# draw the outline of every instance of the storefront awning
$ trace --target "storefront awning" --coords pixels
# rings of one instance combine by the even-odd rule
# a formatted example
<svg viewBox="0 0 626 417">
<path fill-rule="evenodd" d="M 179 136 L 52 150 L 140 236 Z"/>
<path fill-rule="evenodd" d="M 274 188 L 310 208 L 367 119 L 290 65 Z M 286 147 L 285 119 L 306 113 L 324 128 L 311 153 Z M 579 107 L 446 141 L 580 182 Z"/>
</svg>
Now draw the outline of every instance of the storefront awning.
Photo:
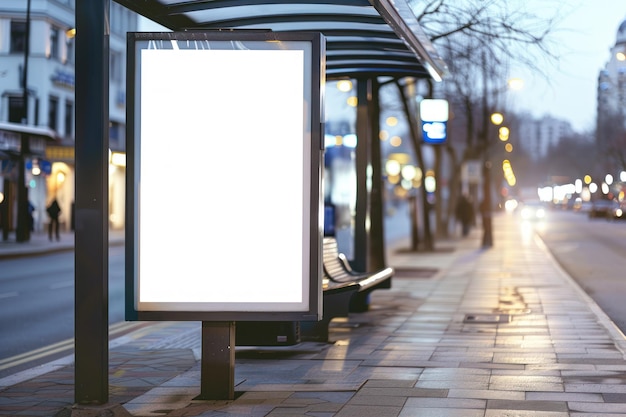
<svg viewBox="0 0 626 417">
<path fill-rule="evenodd" d="M 29 155 L 42 156 L 44 155 L 47 143 L 57 143 L 60 139 L 56 132 L 51 129 L 44 127 L 35 127 L 16 123 L 4 122 L 0 122 L 0 158 L 17 158 L 21 153 L 21 139 L 22 135 L 27 135 L 29 142 Z"/>
</svg>

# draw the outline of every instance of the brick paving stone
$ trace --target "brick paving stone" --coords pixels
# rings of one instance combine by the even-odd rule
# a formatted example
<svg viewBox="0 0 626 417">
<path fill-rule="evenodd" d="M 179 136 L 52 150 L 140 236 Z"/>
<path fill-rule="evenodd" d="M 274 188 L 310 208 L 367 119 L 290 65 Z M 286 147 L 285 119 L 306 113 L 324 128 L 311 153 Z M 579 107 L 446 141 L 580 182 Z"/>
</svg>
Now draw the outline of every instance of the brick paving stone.
<svg viewBox="0 0 626 417">
<path fill-rule="evenodd" d="M 464 417 L 563 417 L 626 416 L 626 361 L 622 352 L 626 343 L 607 318 L 558 265 L 541 244 L 523 239 L 512 218 L 495 216 L 494 247 L 485 251 L 480 246 L 480 232 L 476 229 L 465 239 L 444 243 L 455 249 L 429 254 L 390 250 L 388 260 L 401 271 L 393 280 L 392 289 L 372 292 L 370 310 L 331 322 L 329 343 L 305 342 L 292 347 L 237 348 L 235 372 L 235 400 L 197 401 L 201 378 L 199 358 L 201 327 L 199 322 L 162 322 L 143 327 L 110 350 L 110 402 L 120 404 L 133 416 L 200 417 L 214 416 L 401 417 L 459 416 Z M 73 365 L 63 365 L 43 374 L 0 388 L 0 416 L 53 416 L 73 404 Z"/>
</svg>

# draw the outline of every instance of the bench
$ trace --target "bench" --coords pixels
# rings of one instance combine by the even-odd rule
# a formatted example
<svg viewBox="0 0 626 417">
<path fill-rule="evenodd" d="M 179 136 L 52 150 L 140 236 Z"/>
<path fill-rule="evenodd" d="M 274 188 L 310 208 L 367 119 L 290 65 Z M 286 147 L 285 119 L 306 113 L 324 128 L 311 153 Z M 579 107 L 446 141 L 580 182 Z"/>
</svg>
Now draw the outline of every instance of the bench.
<svg viewBox="0 0 626 417">
<path fill-rule="evenodd" d="M 363 312 L 369 310 L 369 295 L 374 290 L 391 288 L 391 279 L 394 273 L 393 269 L 388 267 L 374 273 L 368 273 L 356 272 L 351 268 L 345 255 L 339 252 L 336 239 L 332 237 L 324 237 L 323 244 L 323 317 L 321 321 L 314 322 L 272 321 L 237 321 L 236 326 L 236 346 L 283 346 L 294 345 L 303 341 L 327 342 L 329 338 L 329 324 L 332 319 L 338 317 L 348 317 L 350 312 Z"/>
<path fill-rule="evenodd" d="M 391 279 L 394 273 L 393 268 L 387 267 L 379 271 L 370 273 L 353 271 L 345 255 L 339 252 L 337 242 L 334 237 L 324 237 L 323 244 L 323 263 L 324 273 L 332 282 L 337 283 L 355 282 L 359 287 L 358 292 L 354 294 L 350 302 L 349 309 L 350 312 L 363 312 L 369 310 L 369 300 L 371 292 L 378 289 L 387 289 L 391 288 Z"/>
<path fill-rule="evenodd" d="M 357 282 L 349 282 L 337 283 L 324 276 L 322 285 L 323 293 L 323 320 L 308 322 L 278 321 L 237 321 L 235 327 L 236 337 L 236 346 L 285 346 L 294 345 L 303 341 L 327 342 L 329 337 L 329 322 L 336 317 L 347 317 L 349 313 L 349 307 L 352 297 L 360 290 Z"/>
</svg>

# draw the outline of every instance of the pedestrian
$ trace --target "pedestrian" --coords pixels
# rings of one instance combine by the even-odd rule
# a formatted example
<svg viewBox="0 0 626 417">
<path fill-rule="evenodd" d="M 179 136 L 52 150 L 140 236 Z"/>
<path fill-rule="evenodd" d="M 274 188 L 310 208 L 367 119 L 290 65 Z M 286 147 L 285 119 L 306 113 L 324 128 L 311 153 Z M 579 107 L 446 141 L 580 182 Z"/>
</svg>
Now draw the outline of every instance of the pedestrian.
<svg viewBox="0 0 626 417">
<path fill-rule="evenodd" d="M 34 216 L 35 208 L 33 204 L 29 201 L 28 202 L 28 222 L 29 222 L 28 226 L 28 230 L 31 232 L 35 231 L 34 230 Z"/>
<path fill-rule="evenodd" d="M 57 241 L 60 241 L 59 228 L 59 217 L 61 210 L 60 206 L 55 198 L 47 208 L 46 210 L 50 218 L 48 229 L 49 235 L 49 240 L 52 241 L 53 239 L 53 229 Z"/>
<path fill-rule="evenodd" d="M 467 236 L 471 227 L 475 221 L 475 214 L 473 204 L 470 197 L 465 194 L 462 194 L 457 204 L 456 209 L 456 214 L 457 220 L 461 223 L 462 227 L 462 235 Z"/>
</svg>

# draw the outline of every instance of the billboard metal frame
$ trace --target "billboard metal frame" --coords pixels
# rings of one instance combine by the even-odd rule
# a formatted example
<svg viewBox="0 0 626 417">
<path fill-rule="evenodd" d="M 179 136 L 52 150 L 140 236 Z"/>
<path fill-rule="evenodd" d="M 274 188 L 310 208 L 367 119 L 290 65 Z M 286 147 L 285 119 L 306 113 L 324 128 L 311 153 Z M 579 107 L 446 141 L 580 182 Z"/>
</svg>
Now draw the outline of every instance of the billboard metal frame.
<svg viewBox="0 0 626 417">
<path fill-rule="evenodd" d="M 141 32 L 127 34 L 127 107 L 126 260 L 126 320 L 237 321 L 317 321 L 322 315 L 321 258 L 323 194 L 321 190 L 323 173 L 323 91 L 325 79 L 325 38 L 319 33 L 311 32 L 234 31 Z M 233 227 L 233 232 L 239 235 L 237 247 L 226 244 L 217 236 L 198 235 L 197 230 L 187 230 L 162 224 L 160 249 L 175 248 L 183 243 L 204 246 L 205 266 L 198 274 L 203 292 L 208 287 L 216 292 L 204 302 L 180 300 L 173 302 L 142 303 L 142 284 L 148 281 L 141 273 L 142 266 L 152 262 L 167 263 L 165 270 L 175 270 L 197 260 L 174 256 L 170 259 L 153 255 L 164 252 L 141 252 L 142 239 L 156 235 L 147 231 L 155 226 L 142 226 L 142 213 L 147 218 L 149 212 L 142 208 L 142 198 L 148 198 L 148 181 L 159 181 L 152 176 L 142 177 L 142 151 L 142 136 L 141 53 L 147 49 L 175 50 L 180 48 L 200 54 L 224 50 L 243 51 L 263 51 L 302 50 L 304 55 L 303 94 L 303 123 L 301 139 L 302 153 L 301 171 L 302 190 L 291 190 L 294 207 L 301 209 L 301 241 L 282 241 L 281 230 L 285 222 L 275 222 L 276 236 L 267 235 L 267 227 L 259 229 Z M 277 291 L 275 274 L 285 274 L 285 261 L 281 248 L 290 249 L 295 246 L 302 251 L 301 270 L 289 270 L 295 280 L 300 280 L 300 301 L 295 303 L 274 300 L 272 291 Z M 227 285 L 236 277 L 251 251 L 266 251 L 267 257 L 256 257 L 255 276 L 242 278 L 263 282 L 264 290 L 253 293 L 243 285 L 233 300 L 233 290 L 223 297 L 219 293 L 222 284 Z M 246 206 L 249 216 L 254 216 L 259 204 L 272 204 L 272 193 L 285 193 L 284 184 L 262 172 L 255 172 L 256 186 L 266 188 L 267 201 L 250 201 L 246 192 L 229 195 L 229 204 Z M 266 143 L 261 149 L 254 143 L 257 158 L 267 167 L 291 156 L 280 152 L 280 144 Z M 203 91 L 193 90 L 186 92 L 177 91 L 173 97 L 188 94 L 188 102 L 168 102 L 171 107 L 201 106 L 206 98 L 200 95 Z M 189 216 L 187 204 L 174 201 L 169 207 L 170 213 L 160 215 L 172 219 Z M 247 139 L 234 137 L 229 140 L 232 148 L 244 153 Z M 248 247 L 246 238 L 260 233 L 267 243 L 255 246 Z M 184 172 L 168 174 L 180 181 L 189 181 Z M 212 219 L 207 221 L 231 222 L 236 226 L 237 218 Z M 218 196 L 208 196 L 210 204 L 222 204 Z M 254 79 L 256 68 L 246 68 L 246 76 Z M 234 250 L 240 261 L 226 259 Z M 172 80 L 178 80 L 186 74 L 172 73 Z M 273 123 L 281 123 L 281 116 L 278 112 Z M 291 207 L 273 207 L 278 213 Z M 177 281 L 178 276 L 166 276 L 166 280 Z M 211 68 L 206 68 L 206 77 L 211 77 Z M 241 123 L 246 123 L 246 114 L 241 114 Z M 190 154 L 198 150 L 184 147 Z M 293 230 L 284 234 L 293 238 Z"/>
</svg>

